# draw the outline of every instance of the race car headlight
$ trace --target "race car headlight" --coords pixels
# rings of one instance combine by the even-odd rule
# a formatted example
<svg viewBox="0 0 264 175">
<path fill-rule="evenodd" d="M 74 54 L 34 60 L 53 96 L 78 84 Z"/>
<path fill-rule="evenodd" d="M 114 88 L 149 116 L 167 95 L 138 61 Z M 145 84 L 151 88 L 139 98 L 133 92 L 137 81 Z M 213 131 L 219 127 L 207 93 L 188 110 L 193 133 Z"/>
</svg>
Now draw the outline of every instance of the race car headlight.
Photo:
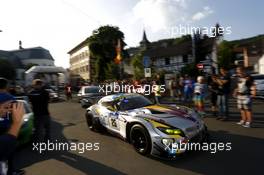
<svg viewBox="0 0 264 175">
<path fill-rule="evenodd" d="M 162 132 L 169 135 L 179 135 L 184 136 L 184 134 L 180 129 L 172 128 L 158 127 L 156 128 L 158 129 Z"/>
</svg>

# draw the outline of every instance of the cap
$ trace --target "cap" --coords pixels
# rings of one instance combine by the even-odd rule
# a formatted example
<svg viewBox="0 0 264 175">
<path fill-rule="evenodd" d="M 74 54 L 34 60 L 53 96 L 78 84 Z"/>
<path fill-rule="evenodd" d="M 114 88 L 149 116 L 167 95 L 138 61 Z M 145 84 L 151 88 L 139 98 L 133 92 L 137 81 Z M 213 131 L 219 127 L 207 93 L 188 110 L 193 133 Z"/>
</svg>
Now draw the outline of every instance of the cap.
<svg viewBox="0 0 264 175">
<path fill-rule="evenodd" d="M 11 95 L 7 93 L 0 93 L 0 104 L 5 102 L 15 100 L 15 98 Z"/>
</svg>

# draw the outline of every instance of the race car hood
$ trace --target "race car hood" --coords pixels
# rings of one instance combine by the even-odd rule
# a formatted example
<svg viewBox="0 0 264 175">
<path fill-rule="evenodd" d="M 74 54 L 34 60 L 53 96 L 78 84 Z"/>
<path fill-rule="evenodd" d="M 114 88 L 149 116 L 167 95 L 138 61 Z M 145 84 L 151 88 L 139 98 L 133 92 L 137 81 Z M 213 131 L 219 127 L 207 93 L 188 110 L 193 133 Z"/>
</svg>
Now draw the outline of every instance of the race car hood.
<svg viewBox="0 0 264 175">
<path fill-rule="evenodd" d="M 189 108 L 182 106 L 159 105 L 158 105 L 150 105 L 152 106 L 147 106 L 142 108 L 134 109 L 132 113 L 137 116 L 155 120 L 164 124 L 181 129 L 182 130 L 186 133 L 188 133 L 192 135 L 191 133 L 196 131 L 197 130 L 201 129 L 202 126 L 203 128 L 203 122 L 196 112 Z"/>
</svg>

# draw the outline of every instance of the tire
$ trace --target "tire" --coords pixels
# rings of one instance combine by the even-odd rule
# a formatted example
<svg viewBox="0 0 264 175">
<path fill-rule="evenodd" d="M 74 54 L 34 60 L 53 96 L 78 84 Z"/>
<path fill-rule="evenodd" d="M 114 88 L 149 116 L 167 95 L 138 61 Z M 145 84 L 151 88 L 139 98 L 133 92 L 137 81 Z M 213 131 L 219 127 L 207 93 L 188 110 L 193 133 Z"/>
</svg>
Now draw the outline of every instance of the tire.
<svg viewBox="0 0 264 175">
<path fill-rule="evenodd" d="M 93 115 L 91 113 L 87 112 L 85 113 L 87 114 L 85 114 L 87 126 L 91 129 L 92 125 L 92 121 Z"/>
<path fill-rule="evenodd" d="M 86 116 L 86 118 L 87 126 L 93 131 L 101 132 L 103 130 L 103 126 L 102 126 L 98 117 L 94 117 L 93 114 L 92 114 L 89 112 L 87 112 L 85 116 Z"/>
<path fill-rule="evenodd" d="M 134 148 L 138 153 L 142 155 L 146 155 L 150 154 L 151 148 L 151 140 L 148 132 L 143 126 L 139 124 L 136 124 L 132 126 L 130 132 L 130 140 Z"/>
</svg>

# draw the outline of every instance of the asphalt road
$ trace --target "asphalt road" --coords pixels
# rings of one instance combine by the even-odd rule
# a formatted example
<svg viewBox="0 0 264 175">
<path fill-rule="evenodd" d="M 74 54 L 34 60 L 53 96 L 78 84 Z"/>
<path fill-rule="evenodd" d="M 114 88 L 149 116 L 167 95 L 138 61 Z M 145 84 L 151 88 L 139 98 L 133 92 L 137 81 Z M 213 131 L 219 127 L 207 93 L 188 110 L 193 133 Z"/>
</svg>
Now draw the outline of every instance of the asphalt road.
<svg viewBox="0 0 264 175">
<path fill-rule="evenodd" d="M 257 101 L 254 105 L 254 123 L 253 128 L 244 128 L 235 124 L 239 119 L 239 113 L 234 107 L 234 102 L 231 102 L 231 120 L 226 122 L 218 121 L 211 117 L 205 118 L 211 136 L 212 142 L 232 142 L 232 151 L 223 151 L 213 154 L 209 152 L 191 152 L 174 161 L 163 160 L 151 157 L 145 157 L 138 154 L 134 151 L 132 146 L 118 138 L 112 136 L 106 133 L 104 134 L 94 133 L 87 128 L 84 116 L 84 109 L 81 108 L 79 103 L 73 102 L 66 102 L 54 103 L 50 105 L 50 109 L 52 117 L 52 138 L 54 142 L 95 143 L 99 143 L 100 150 L 96 151 L 87 151 L 83 153 L 79 153 L 75 151 L 49 151 L 41 154 L 36 151 L 32 151 L 32 145 L 29 145 L 19 151 L 16 155 L 16 159 L 15 164 L 17 168 L 22 168 L 26 171 L 28 175 L 71 175 L 92 174 L 96 175 L 121 174 L 167 175 L 202 174 L 224 175 L 233 174 L 237 175 L 242 174 L 262 174 L 263 168 L 262 169 L 264 154 L 264 106 L 263 101 Z"/>
</svg>

